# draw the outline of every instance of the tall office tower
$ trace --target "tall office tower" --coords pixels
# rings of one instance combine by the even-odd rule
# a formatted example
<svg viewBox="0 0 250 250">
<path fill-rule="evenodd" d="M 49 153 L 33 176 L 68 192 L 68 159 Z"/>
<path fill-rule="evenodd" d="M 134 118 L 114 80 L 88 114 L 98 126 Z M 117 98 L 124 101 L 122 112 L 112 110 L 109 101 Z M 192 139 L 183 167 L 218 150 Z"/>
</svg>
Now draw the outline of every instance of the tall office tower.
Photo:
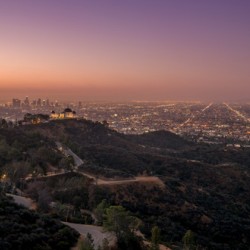
<svg viewBox="0 0 250 250">
<path fill-rule="evenodd" d="M 29 99 L 27 95 L 24 101 L 25 106 L 29 106 L 30 102 L 29 103 Z"/>
<path fill-rule="evenodd" d="M 50 105 L 49 99 L 46 99 L 46 106 L 49 107 Z"/>
<path fill-rule="evenodd" d="M 33 100 L 31 104 L 33 107 L 37 106 L 37 101 L 35 100 Z"/>
<path fill-rule="evenodd" d="M 38 98 L 37 102 L 37 106 L 41 107 L 42 102 L 40 98 Z"/>
<path fill-rule="evenodd" d="M 46 106 L 46 100 L 43 100 L 42 102 L 42 106 Z"/>
<path fill-rule="evenodd" d="M 21 100 L 17 99 L 14 98 L 12 101 L 12 106 L 15 108 L 20 108 L 21 106 Z"/>
</svg>

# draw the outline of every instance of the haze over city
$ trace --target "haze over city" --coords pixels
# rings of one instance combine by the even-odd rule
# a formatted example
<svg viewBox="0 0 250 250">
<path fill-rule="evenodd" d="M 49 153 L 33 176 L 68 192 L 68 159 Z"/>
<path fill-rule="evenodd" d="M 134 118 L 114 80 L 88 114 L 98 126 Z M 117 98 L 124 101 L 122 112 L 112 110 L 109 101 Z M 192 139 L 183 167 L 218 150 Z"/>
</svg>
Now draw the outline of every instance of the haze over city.
<svg viewBox="0 0 250 250">
<path fill-rule="evenodd" d="M 90 100 L 181 100 L 244 101 L 249 100 L 250 80 L 249 70 L 250 60 L 250 2 L 246 0 L 200 1 L 196 0 L 184 1 L 152 1 L 146 0 L 131 1 L 100 1 L 94 0 L 88 1 L 66 0 L 54 1 L 11 0 L 13 1 L 0 1 L 0 28 L 1 32 L 0 47 L 0 85 L 1 99 L 5 101 L 14 97 L 19 98 L 25 95 L 35 98 L 42 94 L 48 98 Z"/>
</svg>

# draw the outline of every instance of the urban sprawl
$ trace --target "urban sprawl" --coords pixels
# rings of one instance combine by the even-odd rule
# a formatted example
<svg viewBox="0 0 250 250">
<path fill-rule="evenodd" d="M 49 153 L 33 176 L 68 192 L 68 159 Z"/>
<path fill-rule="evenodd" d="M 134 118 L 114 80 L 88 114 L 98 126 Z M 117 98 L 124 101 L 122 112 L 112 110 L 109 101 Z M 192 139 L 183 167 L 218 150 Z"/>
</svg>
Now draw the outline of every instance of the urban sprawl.
<svg viewBox="0 0 250 250">
<path fill-rule="evenodd" d="M 224 143 L 228 146 L 239 147 L 244 146 L 248 146 L 250 139 L 250 103 L 213 103 L 191 102 L 176 102 L 172 101 L 158 102 L 128 102 L 124 103 L 92 102 L 86 102 L 66 103 L 39 98 L 31 101 L 27 96 L 24 100 L 14 99 L 8 103 L 2 103 L 0 106 L 0 117 L 5 120 L 15 122 L 23 119 L 26 114 L 45 114 L 54 117 L 53 114 L 58 114 L 67 108 L 73 110 L 79 119 L 83 118 L 102 122 L 104 121 L 108 123 L 109 127 L 123 133 L 130 134 L 138 134 L 150 132 L 158 130 L 167 130 L 199 142 L 214 143 Z"/>
</svg>

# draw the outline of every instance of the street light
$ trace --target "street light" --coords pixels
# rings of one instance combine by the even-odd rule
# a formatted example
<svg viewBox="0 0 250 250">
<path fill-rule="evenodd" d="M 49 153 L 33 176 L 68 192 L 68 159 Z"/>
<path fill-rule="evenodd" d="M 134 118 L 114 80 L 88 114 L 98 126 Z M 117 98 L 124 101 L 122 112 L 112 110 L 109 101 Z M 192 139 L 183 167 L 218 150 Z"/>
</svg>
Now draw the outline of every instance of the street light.
<svg viewBox="0 0 250 250">
<path fill-rule="evenodd" d="M 6 184 L 5 178 L 6 180 L 7 176 L 8 175 L 4 174 L 1 176 L 1 182 L 3 182 L 3 190 L 2 190 L 4 193 Z"/>
</svg>

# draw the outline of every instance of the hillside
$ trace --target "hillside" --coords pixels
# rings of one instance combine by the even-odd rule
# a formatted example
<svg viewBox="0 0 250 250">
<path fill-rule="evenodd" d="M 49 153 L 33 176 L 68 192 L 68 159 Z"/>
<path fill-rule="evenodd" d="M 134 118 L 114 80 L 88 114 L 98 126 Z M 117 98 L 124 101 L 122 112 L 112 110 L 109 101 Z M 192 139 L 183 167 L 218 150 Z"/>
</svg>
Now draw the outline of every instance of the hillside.
<svg viewBox="0 0 250 250">
<path fill-rule="evenodd" d="M 176 150 L 180 149 L 182 150 L 189 147 L 194 145 L 194 143 L 190 142 L 175 134 L 168 131 L 160 130 L 162 131 L 158 131 L 146 133 L 139 135 L 125 135 L 126 138 L 131 141 L 135 143 L 143 145 L 157 148 L 176 149 Z"/>
<path fill-rule="evenodd" d="M 44 250 L 68 250 L 76 244 L 79 234 L 74 230 L 64 225 L 58 221 L 44 215 L 40 215 L 25 208 L 16 204 L 4 195 L 0 193 L 0 216 L 1 220 L 0 227 L 0 249 L 8 250 L 21 249 L 26 249 L 33 250 L 37 249 Z"/>
<path fill-rule="evenodd" d="M 223 145 L 216 145 L 198 144 L 189 142 L 182 138 L 169 132 L 162 131 L 139 135 L 124 135 L 108 128 L 100 123 L 83 120 L 63 120 L 42 124 L 19 127 L 9 133 L 25 134 L 29 133 L 41 137 L 46 144 L 53 148 L 55 141 L 59 141 L 74 151 L 84 161 L 81 170 L 100 177 L 117 178 L 129 178 L 140 175 L 148 175 L 159 176 L 164 183 L 166 187 L 159 187 L 149 183 L 130 183 L 122 185 L 97 186 L 92 182 L 84 180 L 82 185 L 77 186 L 72 183 L 80 183 L 82 179 L 81 175 L 69 181 L 57 179 L 60 189 L 52 182 L 39 182 L 32 184 L 47 190 L 51 197 L 57 201 L 65 202 L 74 204 L 73 199 L 69 199 L 68 194 L 75 200 L 81 200 L 81 208 L 92 210 L 105 198 L 111 205 L 122 205 L 144 221 L 141 231 L 149 237 L 152 226 L 158 225 L 162 233 L 162 241 L 180 248 L 182 238 L 187 230 L 192 230 L 195 234 L 197 245 L 210 249 L 249 249 L 250 229 L 250 171 L 249 167 L 250 157 L 250 150 L 246 148 L 228 148 Z M 71 183 L 67 190 L 63 190 L 64 183 Z M 54 147 L 54 152 L 60 154 Z"/>
<path fill-rule="evenodd" d="M 82 158 L 85 162 L 84 169 L 92 173 L 103 175 L 107 177 L 117 176 L 126 177 L 131 177 L 131 175 L 136 175 L 145 173 L 149 174 L 154 173 L 156 169 L 159 175 L 161 171 L 155 168 L 155 164 L 161 162 L 162 155 L 164 155 L 164 160 L 167 164 L 171 164 L 176 161 L 176 157 L 173 158 L 171 155 L 166 156 L 165 151 L 181 148 L 188 148 L 193 144 L 174 134 L 169 132 L 163 131 L 140 135 L 134 136 L 121 134 L 115 131 L 110 129 L 99 123 L 85 120 L 70 120 L 66 121 L 55 121 L 45 124 L 41 124 L 37 126 L 30 126 L 30 129 L 47 137 L 53 140 L 57 140 L 62 142 L 70 148 Z"/>
</svg>

